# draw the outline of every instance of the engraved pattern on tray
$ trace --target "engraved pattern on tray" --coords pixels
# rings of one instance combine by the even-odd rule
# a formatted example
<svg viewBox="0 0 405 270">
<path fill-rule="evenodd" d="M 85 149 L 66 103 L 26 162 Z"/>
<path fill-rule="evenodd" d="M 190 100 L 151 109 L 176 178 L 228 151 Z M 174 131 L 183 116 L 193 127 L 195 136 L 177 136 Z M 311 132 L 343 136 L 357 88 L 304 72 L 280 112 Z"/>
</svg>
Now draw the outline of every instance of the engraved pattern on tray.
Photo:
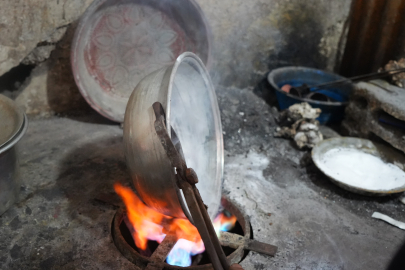
<svg viewBox="0 0 405 270">
<path fill-rule="evenodd" d="M 92 24 L 94 27 L 90 34 L 91 38 L 89 43 L 86 45 L 85 56 L 87 67 L 91 75 L 97 80 L 104 90 L 111 94 L 123 97 L 128 98 L 140 80 L 152 72 L 164 66 L 172 64 L 175 60 L 185 49 L 186 36 L 181 27 L 174 21 L 169 19 L 165 14 L 158 10 L 145 5 L 132 5 L 121 5 L 109 7 L 108 12 L 104 11 L 98 16 L 94 16 Z"/>
</svg>

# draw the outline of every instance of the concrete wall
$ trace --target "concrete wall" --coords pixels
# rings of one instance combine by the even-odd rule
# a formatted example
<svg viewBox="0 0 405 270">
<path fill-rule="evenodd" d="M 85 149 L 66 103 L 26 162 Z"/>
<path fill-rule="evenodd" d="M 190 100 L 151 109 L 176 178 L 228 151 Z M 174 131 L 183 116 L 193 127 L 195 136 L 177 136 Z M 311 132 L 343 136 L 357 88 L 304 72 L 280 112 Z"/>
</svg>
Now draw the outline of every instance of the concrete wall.
<svg viewBox="0 0 405 270">
<path fill-rule="evenodd" d="M 244 88 L 253 87 L 264 78 L 268 71 L 277 67 L 289 65 L 300 65 L 333 70 L 339 57 L 338 49 L 345 36 L 344 26 L 348 16 L 350 5 L 350 0 L 236 0 L 196 0 L 206 15 L 213 32 L 213 42 L 211 74 L 214 84 L 218 86 Z M 34 0 L 30 1 L 18 0 L 3 0 L 0 12 L 0 76 L 21 62 L 39 65 L 20 89 L 22 93 L 17 99 L 21 106 L 25 106 L 28 113 L 37 114 L 76 110 L 83 107 L 80 94 L 77 90 L 70 70 L 69 57 L 70 43 L 75 21 L 89 4 L 90 0 L 60 0 L 56 1 Z M 52 78 L 48 79 L 47 70 L 51 70 Z M 56 85 L 48 85 L 53 82 L 60 82 Z M 76 107 L 69 104 L 81 104 Z"/>
<path fill-rule="evenodd" d="M 75 21 L 91 2 L 91 0 L 54 0 L 50 1 L 44 0 L 2 0 L 0 11 L 0 76 L 13 67 L 18 65 L 30 52 L 34 52 L 31 56 L 36 55 L 49 56 L 52 44 L 58 41 L 63 35 L 67 27 L 71 22 Z M 39 53 L 36 48 L 40 48 L 43 52 Z"/>
<path fill-rule="evenodd" d="M 212 27 L 214 38 L 214 47 L 213 52 L 214 64 L 212 70 L 212 75 L 214 83 L 224 86 L 231 86 L 242 88 L 255 85 L 269 70 L 277 67 L 291 65 L 301 65 L 331 70 L 335 67 L 339 41 L 345 37 L 343 29 L 350 10 L 350 0 L 263 0 L 235 0 L 229 1 L 207 0 L 197 0 L 205 13 Z"/>
</svg>

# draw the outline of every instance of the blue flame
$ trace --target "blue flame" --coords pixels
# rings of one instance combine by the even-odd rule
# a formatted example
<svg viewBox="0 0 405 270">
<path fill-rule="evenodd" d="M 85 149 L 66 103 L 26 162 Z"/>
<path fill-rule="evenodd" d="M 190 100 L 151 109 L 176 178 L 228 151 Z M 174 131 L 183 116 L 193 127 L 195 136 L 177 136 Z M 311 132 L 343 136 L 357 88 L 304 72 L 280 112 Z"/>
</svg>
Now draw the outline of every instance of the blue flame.
<svg viewBox="0 0 405 270">
<path fill-rule="evenodd" d="M 189 253 L 185 250 L 181 249 L 177 249 L 173 248 L 171 252 L 169 254 L 167 258 L 167 263 L 171 265 L 177 266 L 186 267 L 191 265 L 191 257 Z"/>
<path fill-rule="evenodd" d="M 232 229 L 234 225 L 234 223 L 230 222 L 226 222 L 222 224 L 221 223 L 220 230 L 220 231 L 224 231 L 226 232 Z"/>
<path fill-rule="evenodd" d="M 177 266 L 186 267 L 190 266 L 192 262 L 192 256 L 202 253 L 205 249 L 202 240 L 197 243 L 192 242 L 184 239 L 179 239 L 172 249 L 168 256 L 167 256 L 166 260 L 168 264 Z M 237 217 L 228 217 L 222 213 L 215 218 L 213 224 L 215 230 L 219 238 L 220 231 L 229 231 L 234 225 Z"/>
<path fill-rule="evenodd" d="M 214 219 L 213 223 L 215 231 L 218 237 L 220 237 L 220 232 L 223 231 L 228 231 L 232 229 L 235 223 L 236 218 L 232 218 L 226 217 L 228 216 L 223 213 L 221 213 Z"/>
<path fill-rule="evenodd" d="M 172 265 L 185 267 L 190 266 L 192 262 L 192 258 L 191 257 L 204 251 L 204 248 L 202 242 L 198 244 L 197 245 L 187 240 L 183 239 L 179 239 L 171 251 L 166 259 L 168 264 Z"/>
</svg>

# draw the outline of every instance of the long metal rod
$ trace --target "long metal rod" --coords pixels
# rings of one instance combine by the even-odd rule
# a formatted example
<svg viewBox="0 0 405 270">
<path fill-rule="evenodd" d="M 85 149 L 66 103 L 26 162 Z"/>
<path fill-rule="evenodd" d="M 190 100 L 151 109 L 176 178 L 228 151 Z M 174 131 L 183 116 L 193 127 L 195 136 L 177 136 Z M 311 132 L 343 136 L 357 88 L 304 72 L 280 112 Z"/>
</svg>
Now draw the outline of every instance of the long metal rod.
<svg viewBox="0 0 405 270">
<path fill-rule="evenodd" d="M 311 86 L 308 86 L 309 89 L 326 88 L 327 88 L 341 84 L 359 81 L 365 81 L 379 78 L 384 77 L 390 75 L 394 75 L 400 73 L 405 72 L 405 68 L 401 68 L 399 69 L 381 72 L 372 73 L 361 75 L 356 76 L 348 78 L 340 79 L 335 81 L 329 82 L 324 83 Z"/>
<path fill-rule="evenodd" d="M 187 166 L 183 156 L 181 156 L 170 138 L 165 125 L 165 114 L 163 108 L 159 102 L 155 102 L 152 107 L 155 113 L 156 119 L 154 124 L 156 132 L 160 139 L 162 145 L 173 167 L 176 168 L 177 174 L 177 184 L 182 190 L 190 212 L 194 226 L 196 227 L 204 243 L 205 247 L 214 269 L 217 270 L 228 270 L 228 262 L 223 266 L 218 254 L 217 253 L 218 247 L 214 247 L 219 241 L 214 244 L 212 241 L 212 237 L 216 237 L 216 235 L 210 235 L 207 223 L 212 225 L 210 220 L 206 222 L 202 213 L 204 210 L 207 215 L 205 207 L 201 209 L 199 202 L 200 197 L 197 198 L 192 186 L 195 186 L 195 183 L 199 181 L 194 171 L 194 179 L 196 182 L 188 181 L 187 173 Z"/>
<path fill-rule="evenodd" d="M 212 244 L 211 238 L 202 214 L 198 204 L 198 200 L 196 198 L 191 185 L 186 181 L 180 179 L 180 185 L 183 191 L 183 193 L 192 216 L 196 227 L 199 232 L 202 239 L 204 243 L 205 247 L 214 269 L 217 270 L 228 270 L 228 268 L 223 268 L 213 243 Z"/>
<path fill-rule="evenodd" d="M 199 191 L 195 185 L 192 185 L 193 190 L 198 203 L 202 214 L 209 233 L 217 254 L 222 265 L 224 269 L 228 269 L 230 266 L 228 261 L 222 248 L 219 240 L 217 236 L 214 228 L 210 218 L 207 212 L 201 196 L 199 192 Z"/>
</svg>

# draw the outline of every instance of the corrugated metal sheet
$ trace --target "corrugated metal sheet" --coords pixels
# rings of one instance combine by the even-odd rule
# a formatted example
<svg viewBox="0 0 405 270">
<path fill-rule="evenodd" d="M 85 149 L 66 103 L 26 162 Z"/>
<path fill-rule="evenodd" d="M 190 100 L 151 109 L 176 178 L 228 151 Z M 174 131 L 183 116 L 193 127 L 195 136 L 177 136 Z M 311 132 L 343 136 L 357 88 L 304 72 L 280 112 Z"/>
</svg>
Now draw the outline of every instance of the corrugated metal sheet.
<svg viewBox="0 0 405 270">
<path fill-rule="evenodd" d="M 350 17 L 350 25 L 345 49 L 340 69 L 340 73 L 345 76 L 352 76 L 377 71 L 378 68 L 384 65 L 391 59 L 397 59 L 405 55 L 405 0 L 353 0 Z"/>
</svg>

